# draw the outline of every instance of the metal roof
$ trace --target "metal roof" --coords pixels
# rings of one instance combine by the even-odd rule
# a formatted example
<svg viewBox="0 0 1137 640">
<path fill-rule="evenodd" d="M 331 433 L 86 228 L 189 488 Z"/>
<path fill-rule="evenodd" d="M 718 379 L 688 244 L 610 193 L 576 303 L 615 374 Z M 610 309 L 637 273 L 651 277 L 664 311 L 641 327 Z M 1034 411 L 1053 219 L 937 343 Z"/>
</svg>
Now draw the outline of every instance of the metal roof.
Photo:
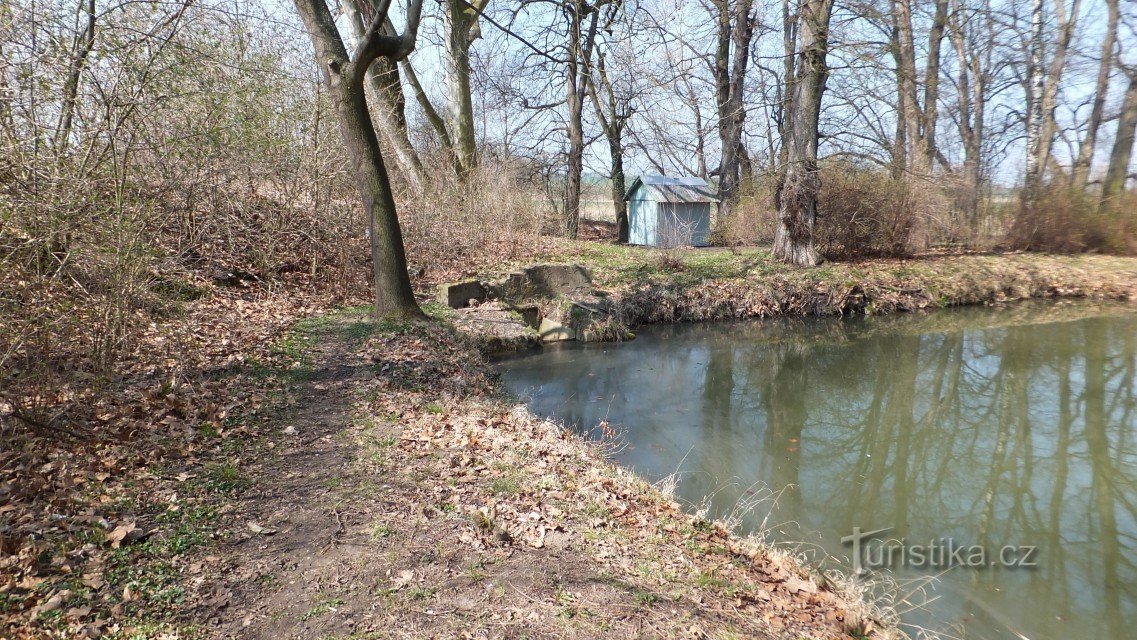
<svg viewBox="0 0 1137 640">
<path fill-rule="evenodd" d="M 704 179 L 691 176 L 678 176 L 674 177 L 645 175 L 638 178 L 632 183 L 625 196 L 625 201 L 630 200 L 632 193 L 641 186 L 650 191 L 656 201 L 678 203 L 713 203 L 718 201 L 716 190 Z"/>
</svg>

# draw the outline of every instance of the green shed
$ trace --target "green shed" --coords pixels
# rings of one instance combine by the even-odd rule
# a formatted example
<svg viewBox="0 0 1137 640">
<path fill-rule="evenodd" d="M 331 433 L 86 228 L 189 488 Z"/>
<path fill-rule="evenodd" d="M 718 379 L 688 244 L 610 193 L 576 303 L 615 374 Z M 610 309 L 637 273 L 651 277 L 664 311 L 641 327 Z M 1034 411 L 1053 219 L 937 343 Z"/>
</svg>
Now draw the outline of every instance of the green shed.
<svg viewBox="0 0 1137 640">
<path fill-rule="evenodd" d="M 703 179 L 694 177 L 641 176 L 632 183 L 625 197 L 628 207 L 630 244 L 658 247 L 691 246 L 705 246 L 709 244 L 712 209 L 718 203 L 716 191 Z"/>
</svg>

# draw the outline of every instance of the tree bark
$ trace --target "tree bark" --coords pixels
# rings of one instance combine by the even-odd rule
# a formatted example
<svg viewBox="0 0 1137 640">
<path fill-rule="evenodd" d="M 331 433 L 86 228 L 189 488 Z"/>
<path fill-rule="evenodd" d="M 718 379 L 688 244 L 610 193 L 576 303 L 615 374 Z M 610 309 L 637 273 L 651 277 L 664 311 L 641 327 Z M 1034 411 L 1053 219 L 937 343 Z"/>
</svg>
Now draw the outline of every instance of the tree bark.
<svg viewBox="0 0 1137 640">
<path fill-rule="evenodd" d="M 593 70 L 586 74 L 588 89 L 599 123 L 608 141 L 611 161 L 611 170 L 613 209 L 617 226 L 617 242 L 628 243 L 629 225 L 627 207 L 625 200 L 626 180 L 623 156 L 624 152 L 623 133 L 627 122 L 632 114 L 632 109 L 625 104 L 622 110 L 614 87 L 607 74 L 606 59 L 604 53 L 598 53 L 597 61 Z M 607 107 L 602 106 L 597 89 L 604 91 Z"/>
<path fill-rule="evenodd" d="M 575 0 L 567 7 L 569 14 L 569 39 L 566 80 L 566 103 L 568 110 L 568 139 L 569 145 L 563 205 L 567 237 L 574 240 L 578 235 L 584 148 L 583 125 L 583 103 L 587 89 L 587 74 L 597 27 L 598 16 L 596 10 L 581 0 Z M 584 32 L 584 22 L 589 19 L 588 30 Z"/>
<path fill-rule="evenodd" d="M 341 132 L 368 221 L 375 285 L 375 318 L 425 318 L 416 301 L 408 274 L 403 239 L 388 175 L 366 101 L 364 81 L 370 64 L 380 56 L 396 60 L 405 57 L 413 49 L 422 4 L 421 0 L 413 1 L 408 8 L 408 23 L 404 35 L 396 37 L 379 33 L 387 10 L 378 11 L 372 17 L 364 38 L 356 48 L 354 56 L 350 59 L 325 0 L 294 0 L 294 4 L 312 40 L 316 56 L 338 118 Z"/>
<path fill-rule="evenodd" d="M 1058 26 L 1058 35 L 1053 56 L 1045 79 L 1041 104 L 1041 119 L 1037 152 L 1037 177 L 1040 181 L 1051 158 L 1051 151 L 1054 139 L 1057 132 L 1056 111 L 1058 94 L 1066 65 L 1067 56 L 1079 15 L 1081 0 L 1073 0 L 1069 15 L 1066 14 L 1066 0 L 1054 0 L 1055 13 Z"/>
<path fill-rule="evenodd" d="M 773 248 L 773 257 L 798 266 L 817 265 L 821 260 L 813 245 L 813 232 L 817 211 L 817 197 L 821 187 L 817 161 L 820 109 L 828 74 L 827 57 L 830 18 L 834 0 L 802 0 L 799 39 L 800 45 L 794 82 L 793 110 L 789 127 L 788 158 L 780 192 L 779 221 Z"/>
<path fill-rule="evenodd" d="M 1030 59 L 1027 86 L 1028 102 L 1027 125 L 1027 161 L 1025 175 L 1026 200 L 1030 201 L 1039 183 L 1041 166 L 1039 162 L 1039 156 L 1041 148 L 1041 125 L 1043 117 L 1043 94 L 1044 82 L 1042 66 L 1043 42 L 1043 0 L 1032 0 L 1031 36 L 1030 41 Z"/>
<path fill-rule="evenodd" d="M 939 79 L 942 44 L 946 27 L 948 0 L 935 0 L 935 10 L 928 40 L 928 51 L 925 70 L 925 84 L 921 148 L 921 166 L 926 172 L 930 172 L 937 152 L 936 129 L 938 122 Z"/>
<path fill-rule="evenodd" d="M 983 163 L 982 150 L 985 127 L 985 105 L 987 97 L 987 81 L 982 52 L 976 50 L 973 43 L 968 43 L 967 27 L 973 13 L 966 14 L 966 22 L 961 22 L 965 17 L 958 0 L 954 0 L 951 17 L 947 24 L 950 39 L 960 62 L 957 77 L 958 128 L 964 151 L 963 174 L 963 193 L 957 200 L 957 204 L 968 216 L 972 235 L 979 233 L 979 192 L 982 179 Z M 991 39 L 986 38 L 988 48 L 993 45 Z"/>
<path fill-rule="evenodd" d="M 96 13 L 95 0 L 87 0 L 81 3 L 81 9 L 86 15 L 87 19 L 84 31 L 76 36 L 69 72 L 63 89 L 64 97 L 60 113 L 60 119 L 56 131 L 54 145 L 57 155 L 61 156 L 65 154 L 68 147 L 78 95 L 79 84 L 86 60 L 94 46 L 96 31 Z"/>
<path fill-rule="evenodd" d="M 1101 50 L 1101 56 L 1095 88 L 1094 99 L 1087 125 L 1086 135 L 1079 148 L 1079 154 L 1074 166 L 1073 177 L 1073 187 L 1084 190 L 1087 185 L 1097 141 L 1097 137 L 1103 117 L 1104 107 L 1109 88 L 1110 73 L 1112 69 L 1120 14 L 1119 7 L 1119 0 L 1106 0 L 1108 11 L 1107 27 Z"/>
<path fill-rule="evenodd" d="M 610 153 L 612 158 L 612 194 L 617 225 L 617 242 L 622 243 L 627 243 L 629 239 L 629 222 L 627 204 L 624 199 L 626 194 L 626 179 L 624 167 L 622 141 L 620 135 L 609 138 Z"/>
<path fill-rule="evenodd" d="M 1119 196 L 1124 190 L 1127 179 L 1134 146 L 1135 134 L 1137 134 L 1137 68 L 1129 71 L 1129 83 L 1118 120 L 1118 126 L 1102 191 L 1102 203 L 1108 203 Z"/>
</svg>

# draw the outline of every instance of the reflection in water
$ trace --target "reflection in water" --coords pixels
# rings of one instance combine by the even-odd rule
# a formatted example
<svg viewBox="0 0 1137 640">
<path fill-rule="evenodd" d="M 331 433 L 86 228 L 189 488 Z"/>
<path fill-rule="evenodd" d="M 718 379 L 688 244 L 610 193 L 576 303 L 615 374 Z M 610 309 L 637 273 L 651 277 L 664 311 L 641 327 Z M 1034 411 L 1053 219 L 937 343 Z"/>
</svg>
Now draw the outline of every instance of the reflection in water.
<svg viewBox="0 0 1137 640">
<path fill-rule="evenodd" d="M 1038 305 L 1006 311 L 967 310 L 899 320 L 845 319 L 653 327 L 628 344 L 571 346 L 516 358 L 501 364 L 505 384 L 529 400 L 533 410 L 587 429 L 606 419 L 619 427 L 628 445 L 619 458 L 651 479 L 680 471 L 679 496 L 696 504 L 708 498 L 712 513 L 725 515 L 760 487 L 784 488 L 770 522 L 797 523 L 798 528 L 774 527 L 792 541 L 818 531 L 818 543 L 832 554 L 849 555 L 838 541 L 853 530 L 888 527 L 914 545 L 941 538 L 998 551 L 1003 545 L 1037 545 L 1037 568 L 950 569 L 935 585 L 934 615 L 916 612 L 907 618 L 915 624 L 954 628 L 970 637 L 1126 638 L 1137 623 L 1137 445 L 1135 438 L 1137 316 L 1124 309 Z M 768 515 L 765 507 L 750 514 L 744 526 L 754 528 Z M 911 569 L 898 571 L 899 578 L 925 575 Z"/>
</svg>

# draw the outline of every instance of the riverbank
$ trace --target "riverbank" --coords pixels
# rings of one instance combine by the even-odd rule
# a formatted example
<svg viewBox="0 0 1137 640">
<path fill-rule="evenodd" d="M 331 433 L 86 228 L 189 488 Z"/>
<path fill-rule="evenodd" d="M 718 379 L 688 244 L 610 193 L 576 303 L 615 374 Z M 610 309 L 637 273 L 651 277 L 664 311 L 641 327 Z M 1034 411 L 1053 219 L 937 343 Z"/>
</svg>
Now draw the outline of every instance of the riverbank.
<svg viewBox="0 0 1137 640">
<path fill-rule="evenodd" d="M 456 311 L 453 317 L 459 328 L 482 340 L 483 350 L 508 351 L 532 346 L 544 340 L 620 341 L 632 337 L 637 326 L 657 323 L 715 321 L 796 316 L 887 315 L 968 305 L 999 304 L 1025 300 L 1071 298 L 1126 302 L 1137 298 L 1137 259 L 1109 256 L 1057 256 L 1025 253 L 931 255 L 910 259 L 885 259 L 846 263 L 829 263 L 813 269 L 798 269 L 773 260 L 765 249 L 694 248 L 659 250 L 592 242 L 581 242 L 554 248 L 536 257 L 547 262 L 585 267 L 593 276 L 589 289 L 474 305 Z M 506 270 L 478 274 L 477 279 L 488 292 L 506 278 L 524 276 L 517 265 L 506 265 Z M 528 308 L 538 321 L 508 312 Z"/>
<path fill-rule="evenodd" d="M 95 404 L 102 425 L 122 427 L 120 437 L 82 446 L 64 438 L 28 440 L 4 454 L 1 610 L 9 637 L 300 637 L 510 637 L 525 633 L 542 637 L 832 637 L 889 627 L 890 614 L 873 609 L 785 555 L 686 514 L 661 491 L 609 464 L 602 449 L 537 418 L 498 394 L 475 337 L 452 330 L 468 312 L 429 307 L 437 321 L 426 325 L 370 324 L 360 310 L 332 313 L 328 302 L 284 294 L 229 296 L 219 290 L 188 308 L 178 381 L 173 384 L 140 361 L 111 403 Z M 1035 297 L 1073 296 L 1115 300 L 1134 298 L 1137 260 L 1091 256 L 937 256 L 917 260 L 835 264 L 801 272 L 770 261 L 763 251 L 696 250 L 663 252 L 593 243 L 559 243 L 528 261 L 578 262 L 589 267 L 623 326 L 652 322 L 863 312 L 876 314 Z M 154 358 L 170 353 L 168 343 L 154 342 Z"/>
<path fill-rule="evenodd" d="M 660 251 L 587 242 L 575 251 L 551 251 L 547 258 L 558 260 L 574 259 L 592 268 L 596 286 L 609 292 L 617 322 L 608 335 L 614 337 L 639 324 L 775 317 L 789 315 L 839 315 L 852 314 L 884 315 L 965 305 L 1002 303 L 1041 298 L 1079 298 L 1128 301 L 1137 298 L 1137 259 L 1091 255 L 1069 256 L 1017 253 L 999 254 L 930 255 L 911 259 L 885 259 L 846 263 L 827 263 L 813 269 L 797 269 L 771 259 L 766 249 L 723 250 L 715 248 Z"/>
</svg>

